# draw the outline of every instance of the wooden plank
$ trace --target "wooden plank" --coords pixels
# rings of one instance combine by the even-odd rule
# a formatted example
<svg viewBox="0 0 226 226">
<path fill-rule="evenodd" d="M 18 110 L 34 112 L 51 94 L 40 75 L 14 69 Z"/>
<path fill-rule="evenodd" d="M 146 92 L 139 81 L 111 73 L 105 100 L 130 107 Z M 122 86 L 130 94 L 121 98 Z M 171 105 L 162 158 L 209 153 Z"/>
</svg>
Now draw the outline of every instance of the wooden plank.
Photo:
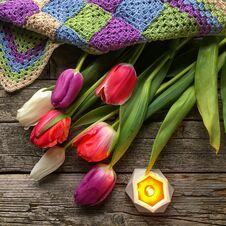
<svg viewBox="0 0 226 226">
<path fill-rule="evenodd" d="M 116 186 L 112 194 L 101 206 L 95 207 L 80 207 L 73 203 L 73 194 L 74 188 L 79 182 L 82 176 L 81 174 L 65 174 L 51 175 L 39 184 L 35 183 L 28 178 L 28 175 L 21 175 L 13 174 L 11 175 L 0 175 L 0 224 L 3 225 L 56 225 L 116 225 L 153 225 L 157 226 L 170 225 L 226 225 L 226 174 L 166 174 L 175 190 L 173 201 L 164 214 L 156 214 L 151 216 L 139 214 L 129 199 L 124 192 L 125 187 L 131 174 L 118 174 L 118 178 Z"/>
<path fill-rule="evenodd" d="M 222 147 L 219 155 L 218 156 L 211 150 L 206 132 L 201 122 L 191 121 L 185 121 L 169 143 L 159 159 L 156 166 L 160 168 L 165 172 L 226 172 L 226 139 L 223 138 L 225 135 L 222 136 Z M 0 172 L 29 172 L 40 157 L 43 152 L 41 149 L 35 147 L 29 140 L 29 131 L 25 131 L 16 123 L 0 123 L 0 130 L 1 137 L 0 142 Z M 146 124 L 132 145 L 130 149 L 123 159 L 117 164 L 116 168 L 118 172 L 131 172 L 136 167 L 146 167 L 154 137 L 161 123 L 156 122 L 147 124 Z M 58 172 L 84 172 L 89 168 L 89 164 L 77 157 L 75 150 L 71 149 L 67 154 L 66 162 Z"/>
</svg>

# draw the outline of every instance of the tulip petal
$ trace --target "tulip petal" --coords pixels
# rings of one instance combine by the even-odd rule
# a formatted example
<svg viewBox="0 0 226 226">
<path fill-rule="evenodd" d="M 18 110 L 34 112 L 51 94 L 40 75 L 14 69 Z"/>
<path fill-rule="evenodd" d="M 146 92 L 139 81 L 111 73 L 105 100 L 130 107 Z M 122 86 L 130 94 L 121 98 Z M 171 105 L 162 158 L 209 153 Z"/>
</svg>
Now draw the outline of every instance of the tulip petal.
<svg viewBox="0 0 226 226">
<path fill-rule="evenodd" d="M 48 149 L 46 152 L 36 164 L 33 168 L 30 174 L 30 177 L 35 180 L 40 180 L 44 177 L 48 175 L 53 172 L 61 166 L 65 160 L 65 149 L 61 147 L 55 146 L 55 147 Z"/>
<path fill-rule="evenodd" d="M 80 134 L 73 142 L 73 146 L 77 148 L 77 154 L 84 159 L 89 162 L 97 162 L 105 159 L 109 156 L 109 152 L 108 151 L 112 143 L 116 133 L 114 129 L 106 123 L 102 122 L 95 124 Z"/>
<path fill-rule="evenodd" d="M 116 179 L 116 175 L 112 168 L 109 168 L 109 165 L 100 164 L 95 166 L 85 175 L 85 176 L 80 183 L 75 192 L 74 197 L 76 202 L 81 205 L 96 205 L 103 201 L 110 194 L 112 190 L 115 185 Z"/>
<path fill-rule="evenodd" d="M 71 122 L 71 118 L 69 117 L 64 118 L 59 121 L 45 132 L 42 132 L 43 128 L 52 120 L 62 113 L 61 112 L 56 110 L 52 110 L 45 115 L 33 129 L 31 133 L 30 138 L 33 143 L 39 147 L 44 148 L 52 147 L 56 145 L 57 143 L 61 143 L 65 141 L 67 138 L 69 131 Z"/>
<path fill-rule="evenodd" d="M 71 79 L 74 75 L 74 70 L 72 69 L 68 69 L 64 71 L 60 74 L 60 75 L 57 80 L 56 85 L 53 92 L 52 97 L 53 104 L 55 105 L 55 102 L 61 102 L 64 97 L 66 94 L 69 87 L 70 81 Z"/>
<path fill-rule="evenodd" d="M 113 105 L 121 105 L 125 103 L 129 98 L 132 94 L 137 82 L 137 79 L 136 72 L 133 66 L 129 64 L 118 64 L 110 70 L 110 71 L 102 82 L 96 90 L 96 95 L 101 97 L 102 101 L 108 104 Z"/>
<path fill-rule="evenodd" d="M 46 89 L 44 88 L 39 90 L 19 109 L 18 108 L 17 115 L 17 119 L 22 126 L 28 129 L 31 126 L 35 126 L 33 125 L 37 124 L 38 120 L 42 117 L 49 111 L 54 108 L 52 104 L 51 103 L 51 99 L 52 91 L 43 91 Z"/>
<path fill-rule="evenodd" d="M 83 85 L 83 77 L 80 73 L 76 72 L 72 69 L 67 69 L 59 76 L 54 90 L 52 96 L 51 101 L 52 99 L 52 104 L 57 108 L 65 108 L 69 106 L 75 99 L 79 93 Z"/>
</svg>

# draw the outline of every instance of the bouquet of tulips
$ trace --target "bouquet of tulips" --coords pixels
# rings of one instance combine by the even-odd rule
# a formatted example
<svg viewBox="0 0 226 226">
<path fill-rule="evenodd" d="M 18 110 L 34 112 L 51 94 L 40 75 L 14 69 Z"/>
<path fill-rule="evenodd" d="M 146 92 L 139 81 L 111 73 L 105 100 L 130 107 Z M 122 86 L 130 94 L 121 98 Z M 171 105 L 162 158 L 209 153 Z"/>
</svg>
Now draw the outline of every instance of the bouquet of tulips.
<svg viewBox="0 0 226 226">
<path fill-rule="evenodd" d="M 83 205 L 96 205 L 103 201 L 111 192 L 115 185 L 116 179 L 116 174 L 113 169 L 114 165 L 120 160 L 131 144 L 145 121 L 149 120 L 161 110 L 168 111 L 160 127 L 152 147 L 150 160 L 146 170 L 147 174 L 152 169 L 159 155 L 178 126 L 195 105 L 196 103 L 210 137 L 210 143 L 218 153 L 220 146 L 220 129 L 218 103 L 218 72 L 222 71 L 221 82 L 221 89 L 224 111 L 224 116 L 226 120 L 226 64 L 225 60 L 226 52 L 224 48 L 226 39 L 207 37 L 207 38 L 194 40 L 182 39 L 164 42 L 162 49 L 159 43 L 147 44 L 141 44 L 129 48 L 97 57 L 84 67 L 84 62 L 86 62 L 87 54 L 83 55 L 79 61 L 76 69 L 67 69 L 60 74 L 54 86 L 41 89 L 32 96 L 17 113 L 17 118 L 21 125 L 26 128 L 33 126 L 30 137 L 31 142 L 38 147 L 47 149 L 44 154 L 31 171 L 30 176 L 35 180 L 39 180 L 51 173 L 61 166 L 65 160 L 66 150 L 70 147 L 75 148 L 78 156 L 89 162 L 99 162 L 111 156 L 110 164 L 98 164 L 90 170 L 76 187 L 74 198 L 77 203 Z M 83 128 L 82 132 L 74 135 L 78 128 Z"/>
</svg>

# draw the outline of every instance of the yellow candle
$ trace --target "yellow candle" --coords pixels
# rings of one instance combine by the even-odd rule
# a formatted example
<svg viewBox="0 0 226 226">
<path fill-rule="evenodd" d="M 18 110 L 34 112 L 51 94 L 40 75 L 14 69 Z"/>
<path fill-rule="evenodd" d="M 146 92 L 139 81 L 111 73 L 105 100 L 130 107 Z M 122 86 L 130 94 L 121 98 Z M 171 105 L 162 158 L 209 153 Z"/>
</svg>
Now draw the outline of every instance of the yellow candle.
<svg viewBox="0 0 226 226">
<path fill-rule="evenodd" d="M 144 213 L 160 213 L 164 212 L 171 201 L 174 189 L 169 183 L 167 179 L 160 170 L 154 169 L 146 175 L 146 169 L 135 169 L 128 184 L 126 188 L 126 192 L 133 202 L 138 211 Z"/>
<path fill-rule="evenodd" d="M 139 199 L 140 200 L 151 206 L 153 206 L 164 198 L 163 184 L 162 182 L 157 180 L 150 176 L 149 176 L 137 184 L 138 191 L 138 195 Z"/>
</svg>

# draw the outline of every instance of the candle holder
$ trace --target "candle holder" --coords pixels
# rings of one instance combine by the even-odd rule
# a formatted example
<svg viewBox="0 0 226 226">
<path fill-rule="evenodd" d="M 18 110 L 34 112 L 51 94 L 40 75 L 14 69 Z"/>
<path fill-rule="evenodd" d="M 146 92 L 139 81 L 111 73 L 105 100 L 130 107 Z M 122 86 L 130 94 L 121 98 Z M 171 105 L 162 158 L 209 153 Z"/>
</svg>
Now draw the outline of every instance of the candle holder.
<svg viewBox="0 0 226 226">
<path fill-rule="evenodd" d="M 137 210 L 142 213 L 163 213 L 166 209 L 171 201 L 174 190 L 172 186 L 169 183 L 167 179 L 160 170 L 154 169 L 149 173 L 145 176 L 145 169 L 135 169 L 125 190 L 128 195 L 134 204 Z"/>
</svg>

